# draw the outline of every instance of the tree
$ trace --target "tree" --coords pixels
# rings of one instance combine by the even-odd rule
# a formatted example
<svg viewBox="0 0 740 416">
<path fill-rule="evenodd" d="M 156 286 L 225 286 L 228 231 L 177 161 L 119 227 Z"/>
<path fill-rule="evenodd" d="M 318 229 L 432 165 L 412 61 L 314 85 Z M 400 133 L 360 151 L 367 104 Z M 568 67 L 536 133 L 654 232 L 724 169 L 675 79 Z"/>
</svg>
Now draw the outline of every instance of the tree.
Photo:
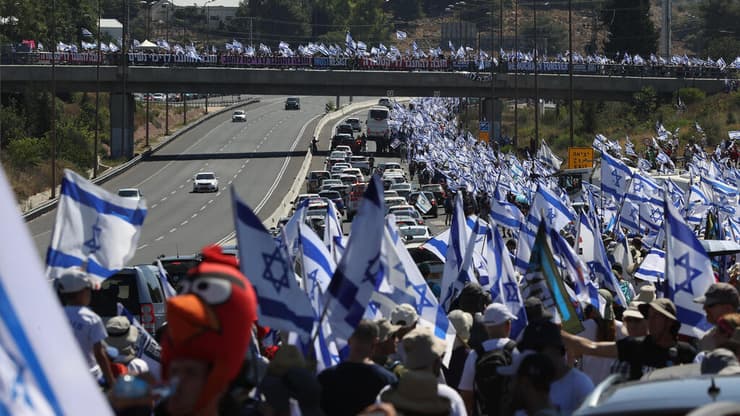
<svg viewBox="0 0 740 416">
<path fill-rule="evenodd" d="M 650 18 L 650 0 L 608 0 L 601 11 L 601 21 L 606 26 L 608 33 L 604 48 L 607 55 L 611 57 L 618 53 L 640 54 L 646 56 L 657 51 L 659 35 L 658 31 Z"/>
<path fill-rule="evenodd" d="M 736 0 L 707 0 L 699 3 L 698 10 L 699 17 L 702 22 L 702 28 L 696 38 L 699 42 L 697 49 L 714 58 L 722 57 L 732 60 L 737 54 L 740 49 L 740 34 L 737 23 L 740 18 L 740 1 Z"/>
<path fill-rule="evenodd" d="M 290 0 L 255 0 L 241 3 L 238 12 L 238 16 L 253 17 L 252 28 L 255 43 L 260 42 L 272 45 L 276 45 L 280 40 L 295 43 L 305 43 L 311 39 L 310 10 L 304 3 Z M 249 25 L 249 20 L 241 19 L 237 24 L 242 28 Z"/>
<path fill-rule="evenodd" d="M 406 21 L 415 20 L 423 16 L 422 8 L 423 4 L 423 0 L 395 0 L 389 3 L 395 18 Z"/>
<path fill-rule="evenodd" d="M 538 12 L 537 17 L 537 42 L 539 53 L 554 54 L 560 53 L 568 49 L 568 31 L 567 26 L 555 21 L 547 14 Z M 520 48 L 534 48 L 534 26 L 531 21 L 520 27 L 520 38 L 526 39 L 525 47 L 520 41 Z"/>
</svg>

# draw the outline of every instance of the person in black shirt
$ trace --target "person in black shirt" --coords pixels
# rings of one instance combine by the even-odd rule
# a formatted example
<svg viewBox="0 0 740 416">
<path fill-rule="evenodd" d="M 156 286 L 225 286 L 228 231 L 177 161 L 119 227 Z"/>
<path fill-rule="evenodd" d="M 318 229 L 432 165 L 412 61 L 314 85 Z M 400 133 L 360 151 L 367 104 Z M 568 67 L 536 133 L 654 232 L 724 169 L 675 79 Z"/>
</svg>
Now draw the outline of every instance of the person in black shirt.
<svg viewBox="0 0 740 416">
<path fill-rule="evenodd" d="M 371 357 L 378 342 L 379 332 L 377 324 L 371 321 L 362 320 L 348 341 L 349 347 L 349 356 L 345 361 L 318 374 L 318 380 L 322 387 L 321 398 L 321 407 L 327 416 L 338 416 L 355 415 L 374 402 L 381 389 L 387 385 L 397 383 L 397 378 L 390 372 L 372 361 Z"/>
<path fill-rule="evenodd" d="M 563 332 L 563 338 L 569 349 L 578 353 L 618 359 L 612 368 L 612 372 L 619 372 L 625 375 L 629 380 L 636 380 L 652 370 L 676 365 L 692 363 L 697 351 L 690 345 L 684 342 L 676 341 L 681 324 L 676 317 L 676 307 L 669 299 L 661 298 L 639 306 L 640 312 L 648 319 L 649 335 L 642 337 L 628 337 L 616 342 L 595 342 Z"/>
</svg>

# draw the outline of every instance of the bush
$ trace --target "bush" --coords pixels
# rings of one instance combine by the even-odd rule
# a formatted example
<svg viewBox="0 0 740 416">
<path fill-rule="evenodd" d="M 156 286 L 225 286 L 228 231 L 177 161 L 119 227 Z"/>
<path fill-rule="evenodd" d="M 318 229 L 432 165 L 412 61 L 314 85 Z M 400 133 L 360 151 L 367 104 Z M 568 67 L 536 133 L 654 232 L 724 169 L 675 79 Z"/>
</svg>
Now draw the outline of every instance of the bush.
<svg viewBox="0 0 740 416">
<path fill-rule="evenodd" d="M 699 103 L 704 100 L 706 96 L 705 92 L 697 88 L 689 87 L 679 89 L 674 95 L 674 102 L 678 102 L 679 96 L 684 104 L 689 105 Z"/>
<path fill-rule="evenodd" d="M 7 146 L 6 153 L 10 164 L 22 168 L 30 167 L 38 165 L 49 153 L 48 140 L 29 137 L 25 137 L 12 140 Z"/>
<path fill-rule="evenodd" d="M 657 94 L 654 88 L 650 87 L 644 87 L 638 92 L 634 94 L 632 102 L 633 106 L 633 113 L 641 120 L 647 120 L 653 112 L 657 110 L 658 106 Z"/>
</svg>

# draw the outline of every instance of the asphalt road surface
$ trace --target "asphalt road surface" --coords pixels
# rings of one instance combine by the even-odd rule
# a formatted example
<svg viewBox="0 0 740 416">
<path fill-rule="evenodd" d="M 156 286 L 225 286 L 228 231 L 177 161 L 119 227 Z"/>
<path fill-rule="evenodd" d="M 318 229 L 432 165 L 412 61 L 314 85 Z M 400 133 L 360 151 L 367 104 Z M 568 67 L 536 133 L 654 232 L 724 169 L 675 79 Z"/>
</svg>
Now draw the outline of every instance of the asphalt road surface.
<svg viewBox="0 0 740 416">
<path fill-rule="evenodd" d="M 114 192 L 119 188 L 138 187 L 146 199 L 149 211 L 140 237 L 137 252 L 130 264 L 150 263 L 159 255 L 192 254 L 207 244 L 219 241 L 234 229 L 229 188 L 232 184 L 239 195 L 264 219 L 271 215 L 294 182 L 304 178 L 296 178 L 317 122 L 324 111 L 325 103 L 335 97 L 302 97 L 301 111 L 284 111 L 284 97 L 266 96 L 258 103 L 245 106 L 248 122 L 232 124 L 230 111 L 214 117 L 181 136 L 135 167 L 104 184 L 104 188 Z M 57 210 L 53 210 L 27 223 L 43 260 L 50 240 Z M 199 171 L 214 171 L 219 179 L 219 191 L 214 193 L 192 193 L 192 176 Z M 329 122 L 321 136 L 326 137 L 333 124 Z"/>
</svg>

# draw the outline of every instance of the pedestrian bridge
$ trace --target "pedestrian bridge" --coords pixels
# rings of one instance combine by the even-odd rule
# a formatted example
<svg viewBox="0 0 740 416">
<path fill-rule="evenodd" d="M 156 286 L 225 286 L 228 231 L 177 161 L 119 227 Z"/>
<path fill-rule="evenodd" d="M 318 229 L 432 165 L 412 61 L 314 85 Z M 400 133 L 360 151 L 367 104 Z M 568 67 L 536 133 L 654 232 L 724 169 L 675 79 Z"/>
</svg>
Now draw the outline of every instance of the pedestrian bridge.
<svg viewBox="0 0 740 416">
<path fill-rule="evenodd" d="M 115 93 L 130 92 L 179 92 L 239 94 L 341 96 L 425 96 L 519 98 L 567 99 L 570 95 L 569 74 L 562 74 L 496 73 L 401 71 L 326 70 L 287 68 L 184 67 L 170 66 L 128 66 L 125 78 L 122 66 L 99 66 L 99 90 Z M 711 95 L 725 90 L 725 80 L 709 78 L 682 78 L 573 74 L 573 95 L 575 99 L 621 101 L 630 100 L 635 92 L 649 86 L 662 96 L 670 96 L 680 88 L 695 87 Z M 29 87 L 36 89 L 51 89 L 52 69 L 50 65 L 3 65 L 0 69 L 0 86 L 3 91 L 22 91 Z M 98 83 L 97 67 L 93 65 L 57 65 L 54 72 L 57 91 L 96 91 Z"/>
</svg>

